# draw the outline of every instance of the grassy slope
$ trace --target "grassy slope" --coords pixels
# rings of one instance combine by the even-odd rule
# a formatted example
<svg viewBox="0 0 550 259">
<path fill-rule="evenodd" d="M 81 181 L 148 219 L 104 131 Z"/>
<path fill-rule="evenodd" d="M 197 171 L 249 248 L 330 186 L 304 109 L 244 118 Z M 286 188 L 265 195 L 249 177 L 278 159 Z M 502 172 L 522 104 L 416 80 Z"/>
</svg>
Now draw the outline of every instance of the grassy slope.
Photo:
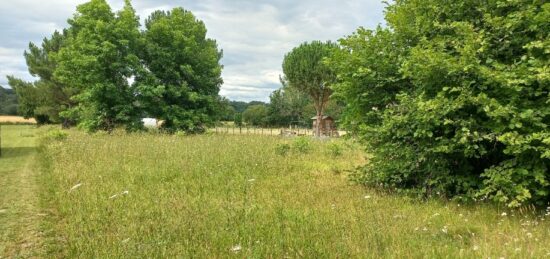
<svg viewBox="0 0 550 259">
<path fill-rule="evenodd" d="M 40 247 L 39 228 L 38 224 L 40 215 L 38 208 L 37 177 L 37 173 L 34 162 L 36 151 L 34 131 L 33 126 L 16 126 L 2 125 L 2 157 L 0 157 L 0 257 L 27 257 L 36 255 L 37 249 Z"/>
<path fill-rule="evenodd" d="M 441 201 L 415 202 L 396 195 L 378 193 L 349 183 L 343 171 L 363 162 L 361 152 L 347 147 L 342 157 L 334 158 L 327 152 L 327 143 L 320 143 L 308 154 L 293 153 L 284 157 L 275 154 L 276 145 L 289 140 L 265 136 L 207 136 L 177 137 L 144 135 L 92 136 L 73 131 L 67 140 L 50 144 L 44 154 L 49 168 L 44 177 L 46 206 L 54 208 L 47 218 L 54 230 L 48 239 L 48 250 L 54 255 L 74 257 L 213 257 L 306 257 L 310 258 L 387 257 L 493 257 L 544 257 L 550 255 L 550 225 L 546 217 L 533 216 L 529 211 L 507 212 L 506 217 L 497 209 L 486 205 L 467 206 Z"/>
</svg>

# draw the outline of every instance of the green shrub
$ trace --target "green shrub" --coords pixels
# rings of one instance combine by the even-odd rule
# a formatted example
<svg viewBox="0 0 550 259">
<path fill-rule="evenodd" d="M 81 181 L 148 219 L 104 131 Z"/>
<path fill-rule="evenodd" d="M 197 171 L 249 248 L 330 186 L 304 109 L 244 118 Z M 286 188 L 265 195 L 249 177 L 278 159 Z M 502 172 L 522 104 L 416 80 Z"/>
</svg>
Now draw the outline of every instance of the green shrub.
<svg viewBox="0 0 550 259">
<path fill-rule="evenodd" d="M 59 141 L 62 140 L 66 139 L 68 137 L 68 133 L 64 132 L 64 131 L 57 129 L 51 129 L 53 130 L 49 130 L 46 134 L 46 138 Z"/>
<path fill-rule="evenodd" d="M 277 145 L 275 150 L 276 154 L 283 156 L 287 155 L 289 152 L 291 148 L 289 144 L 283 143 Z"/>
<path fill-rule="evenodd" d="M 342 146 L 337 143 L 333 142 L 327 145 L 328 153 L 333 157 L 337 157 L 342 155 L 343 151 L 343 150 Z"/>
<path fill-rule="evenodd" d="M 312 148 L 311 143 L 309 138 L 305 137 L 298 137 L 294 140 L 293 147 L 297 152 L 302 153 L 308 153 Z"/>
<path fill-rule="evenodd" d="M 175 132 L 175 136 L 179 137 L 183 137 L 189 135 L 184 131 L 179 130 Z"/>
<path fill-rule="evenodd" d="M 386 17 L 389 28 L 372 31 L 361 29 L 351 36 L 340 41 L 343 47 L 329 61 L 337 71 L 340 82 L 333 87 L 336 93 L 347 105 L 343 122 L 362 139 L 372 157 L 362 171 L 360 180 L 368 184 L 379 185 L 429 195 L 435 193 L 473 199 L 487 198 L 515 207 L 528 203 L 543 205 L 550 203 L 550 75 L 547 70 L 550 64 L 550 4 L 543 1 L 436 1 L 398 1 L 387 8 Z"/>
</svg>

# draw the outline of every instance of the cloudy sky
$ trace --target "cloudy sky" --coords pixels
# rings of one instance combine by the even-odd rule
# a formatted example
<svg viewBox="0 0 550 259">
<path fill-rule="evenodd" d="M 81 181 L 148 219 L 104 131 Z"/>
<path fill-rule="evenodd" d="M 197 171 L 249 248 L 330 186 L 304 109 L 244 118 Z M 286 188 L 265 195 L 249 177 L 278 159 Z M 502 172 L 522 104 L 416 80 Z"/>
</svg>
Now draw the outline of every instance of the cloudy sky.
<svg viewBox="0 0 550 259">
<path fill-rule="evenodd" d="M 383 12 L 384 4 L 378 0 L 218 0 L 133 0 L 132 2 L 142 20 L 155 9 L 168 10 L 177 6 L 181 6 L 191 11 L 207 25 L 208 37 L 216 39 L 224 54 L 222 61 L 224 68 L 223 74 L 224 84 L 220 93 L 233 100 L 257 100 L 268 101 L 269 93 L 280 87 L 278 78 L 281 73 L 281 64 L 284 54 L 302 42 L 314 40 L 336 40 L 355 31 L 360 26 L 372 28 L 383 22 Z M 29 80 L 34 80 L 28 73 L 22 53 L 31 41 L 39 44 L 43 38 L 49 36 L 54 30 L 66 27 L 66 20 L 74 13 L 76 5 L 87 1 L 81 0 L 0 0 L 0 85 L 7 86 L 6 75 L 13 75 Z M 114 10 L 120 9 L 124 0 L 108 0 Z"/>
</svg>

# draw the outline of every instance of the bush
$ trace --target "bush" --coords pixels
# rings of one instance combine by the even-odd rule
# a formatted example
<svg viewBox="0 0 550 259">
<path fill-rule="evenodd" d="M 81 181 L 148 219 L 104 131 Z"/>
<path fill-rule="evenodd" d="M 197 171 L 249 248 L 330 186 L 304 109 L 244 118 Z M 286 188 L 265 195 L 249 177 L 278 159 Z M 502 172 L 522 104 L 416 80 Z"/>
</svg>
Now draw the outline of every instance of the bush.
<svg viewBox="0 0 550 259">
<path fill-rule="evenodd" d="M 68 137 L 68 133 L 65 132 L 61 130 L 57 129 L 51 129 L 53 130 L 49 130 L 46 134 L 46 138 L 58 141 L 66 139 Z"/>
<path fill-rule="evenodd" d="M 275 150 L 276 154 L 283 156 L 287 155 L 289 152 L 291 148 L 289 144 L 283 143 L 284 144 L 279 144 L 277 145 Z"/>
<path fill-rule="evenodd" d="M 544 205 L 550 202 L 550 100 L 550 77 L 548 73 L 550 54 L 550 4 L 539 1 L 436 1 L 398 1 L 387 8 L 386 17 L 389 28 L 372 31 L 361 29 L 355 34 L 340 41 L 343 46 L 329 61 L 338 72 L 339 83 L 334 87 L 336 96 L 342 97 L 348 105 L 343 121 L 360 136 L 372 157 L 361 173 L 361 182 L 429 195 L 436 192 L 448 196 L 475 198 L 487 198 L 515 207 L 528 203 Z"/>
<path fill-rule="evenodd" d="M 342 147 L 337 143 L 333 143 L 335 142 L 328 144 L 327 149 L 328 147 L 328 153 L 333 157 L 337 157 L 342 155 L 343 151 Z"/>
<path fill-rule="evenodd" d="M 294 141 L 293 146 L 296 151 L 300 153 L 307 153 L 312 149 L 310 140 L 306 137 L 297 137 Z"/>
</svg>

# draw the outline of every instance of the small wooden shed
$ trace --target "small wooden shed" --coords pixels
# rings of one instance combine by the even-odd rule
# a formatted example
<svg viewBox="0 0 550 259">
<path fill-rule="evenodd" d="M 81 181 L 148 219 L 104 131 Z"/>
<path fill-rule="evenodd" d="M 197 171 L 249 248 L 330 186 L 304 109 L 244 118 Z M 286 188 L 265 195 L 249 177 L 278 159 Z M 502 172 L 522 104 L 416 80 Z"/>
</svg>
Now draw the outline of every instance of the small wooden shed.
<svg viewBox="0 0 550 259">
<path fill-rule="evenodd" d="M 333 118 L 329 116 L 322 116 L 320 130 L 321 136 L 333 136 L 334 132 L 337 132 Z M 312 122 L 312 127 L 314 134 L 317 132 L 317 120 L 318 116 L 315 116 L 311 118 Z"/>
</svg>

